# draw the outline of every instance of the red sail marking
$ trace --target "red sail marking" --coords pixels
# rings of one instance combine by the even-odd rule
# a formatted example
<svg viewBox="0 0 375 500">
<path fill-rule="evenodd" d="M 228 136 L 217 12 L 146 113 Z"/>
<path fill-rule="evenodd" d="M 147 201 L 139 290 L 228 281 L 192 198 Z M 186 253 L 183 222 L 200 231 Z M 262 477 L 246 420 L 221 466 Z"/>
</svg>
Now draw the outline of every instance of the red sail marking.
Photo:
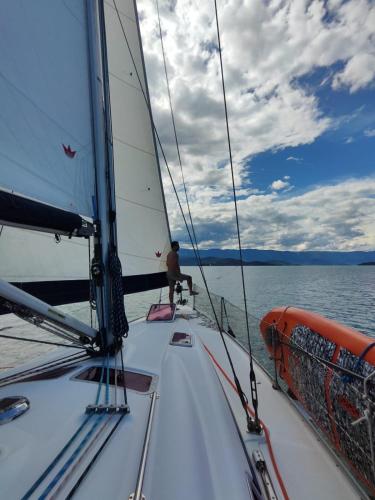
<svg viewBox="0 0 375 500">
<path fill-rule="evenodd" d="M 72 150 L 70 146 L 71 145 L 66 146 L 63 144 L 62 144 L 64 151 L 65 154 L 70 158 L 74 158 L 75 154 L 76 156 L 76 151 Z"/>
<path fill-rule="evenodd" d="M 156 257 L 160 258 L 161 254 L 162 255 L 160 251 L 156 251 L 158 252 L 155 252 Z"/>
</svg>

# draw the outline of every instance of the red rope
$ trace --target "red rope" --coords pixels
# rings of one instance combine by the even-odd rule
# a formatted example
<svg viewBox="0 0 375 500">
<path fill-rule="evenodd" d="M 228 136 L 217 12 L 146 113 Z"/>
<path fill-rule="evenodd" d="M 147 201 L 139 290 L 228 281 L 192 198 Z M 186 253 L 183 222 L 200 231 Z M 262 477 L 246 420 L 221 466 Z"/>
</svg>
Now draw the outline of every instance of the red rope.
<svg viewBox="0 0 375 500">
<path fill-rule="evenodd" d="M 284 496 L 285 500 L 290 500 L 286 489 L 280 472 L 278 466 L 273 450 L 271 442 L 269 430 L 262 420 L 260 420 L 261 425 L 264 430 L 266 440 L 270 455 L 271 460 L 281 489 Z M 237 388 L 234 383 L 225 371 L 218 362 L 214 356 L 210 351 L 205 344 L 203 344 L 205 349 L 209 355 L 213 362 L 223 375 L 234 391 L 238 394 Z M 247 409 L 252 416 L 256 415 L 247 403 Z"/>
</svg>

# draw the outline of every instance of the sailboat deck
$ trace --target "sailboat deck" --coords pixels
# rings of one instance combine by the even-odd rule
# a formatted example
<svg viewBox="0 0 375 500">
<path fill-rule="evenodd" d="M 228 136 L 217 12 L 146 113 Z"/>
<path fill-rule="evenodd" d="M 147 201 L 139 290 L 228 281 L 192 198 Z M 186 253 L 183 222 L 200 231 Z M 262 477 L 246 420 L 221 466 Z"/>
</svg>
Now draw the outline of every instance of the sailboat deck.
<svg viewBox="0 0 375 500">
<path fill-rule="evenodd" d="M 275 459 L 273 463 L 266 437 L 248 434 L 245 428 L 244 414 L 231 383 L 231 375 L 218 333 L 203 324 L 191 309 L 185 308 L 172 323 L 148 323 L 142 320 L 132 324 L 124 349 L 126 370 L 152 375 L 151 388 L 144 393 L 128 389 L 129 414 L 123 417 L 96 461 L 74 494 L 78 498 L 128 498 L 135 491 L 146 433 L 149 423 L 151 432 L 142 491 L 146 499 L 252 499 L 249 487 L 251 473 L 243 442 L 250 457 L 255 449 L 262 450 L 277 497 L 281 499 L 285 493 L 291 498 L 350 499 L 360 497 L 358 492 L 284 395 L 274 391 L 266 374 L 257 367 L 261 419 L 270 430 L 270 440 Z M 31 407 L 24 415 L 0 427 L 0 481 L 3 498 L 20 499 L 41 475 L 81 425 L 88 419 L 79 435 L 29 498 L 39 498 L 66 497 L 120 418 L 119 414 L 87 417 L 84 409 L 97 398 L 98 383 L 75 380 L 85 367 L 102 366 L 102 358 L 82 360 L 70 371 L 54 379 L 13 383 L 0 389 L 0 397 L 22 395 L 30 399 Z M 248 388 L 249 356 L 228 336 L 229 350 L 235 355 L 237 372 L 244 390 Z M 170 345 L 174 331 L 192 334 L 192 347 Z M 65 464 L 92 428 L 92 433 L 71 462 L 64 468 Z M 149 420 L 153 390 L 157 393 L 154 418 Z M 273 464 L 277 464 L 285 488 L 283 492 Z M 49 355 L 46 361 L 62 357 L 63 349 Z M 112 385 L 109 389 L 110 403 L 115 402 L 115 389 Z M 117 388 L 117 404 L 123 403 L 122 388 Z M 110 359 L 110 367 L 115 368 L 115 359 Z M 105 387 L 102 388 L 101 401 L 105 396 Z"/>
</svg>

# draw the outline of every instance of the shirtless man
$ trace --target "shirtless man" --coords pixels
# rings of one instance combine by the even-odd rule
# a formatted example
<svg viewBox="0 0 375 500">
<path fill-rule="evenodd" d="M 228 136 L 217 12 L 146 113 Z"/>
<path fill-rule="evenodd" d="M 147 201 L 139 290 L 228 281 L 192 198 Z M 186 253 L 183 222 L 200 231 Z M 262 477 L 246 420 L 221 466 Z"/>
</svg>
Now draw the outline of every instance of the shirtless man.
<svg viewBox="0 0 375 500">
<path fill-rule="evenodd" d="M 198 295 L 198 292 L 193 291 L 192 287 L 193 285 L 191 276 L 187 275 L 181 273 L 179 263 L 179 257 L 178 252 L 180 247 L 178 241 L 172 241 L 171 246 L 172 250 L 168 253 L 167 258 L 167 277 L 169 284 L 169 299 L 171 304 L 173 303 L 174 289 L 177 281 L 181 282 L 186 280 L 189 288 L 190 295 Z"/>
</svg>

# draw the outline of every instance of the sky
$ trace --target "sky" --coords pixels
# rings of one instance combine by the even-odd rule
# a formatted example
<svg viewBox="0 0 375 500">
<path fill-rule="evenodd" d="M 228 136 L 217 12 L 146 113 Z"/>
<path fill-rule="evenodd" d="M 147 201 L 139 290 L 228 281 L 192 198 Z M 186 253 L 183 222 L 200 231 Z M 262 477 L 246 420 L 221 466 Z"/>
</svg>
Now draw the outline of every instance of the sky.
<svg viewBox="0 0 375 500">
<path fill-rule="evenodd" d="M 375 2 L 365 0 L 218 0 L 218 8 L 231 140 L 243 247 L 280 250 L 375 250 Z M 221 83 L 213 0 L 159 0 L 159 4 L 170 87 L 185 179 L 196 233 L 201 248 L 237 248 L 235 217 Z M 151 0 L 141 0 L 138 4 L 148 80 L 155 122 L 182 202 L 184 197 L 170 114 L 155 2 Z M 162 170 L 172 236 L 188 247 L 188 236 L 163 164 Z"/>
</svg>

